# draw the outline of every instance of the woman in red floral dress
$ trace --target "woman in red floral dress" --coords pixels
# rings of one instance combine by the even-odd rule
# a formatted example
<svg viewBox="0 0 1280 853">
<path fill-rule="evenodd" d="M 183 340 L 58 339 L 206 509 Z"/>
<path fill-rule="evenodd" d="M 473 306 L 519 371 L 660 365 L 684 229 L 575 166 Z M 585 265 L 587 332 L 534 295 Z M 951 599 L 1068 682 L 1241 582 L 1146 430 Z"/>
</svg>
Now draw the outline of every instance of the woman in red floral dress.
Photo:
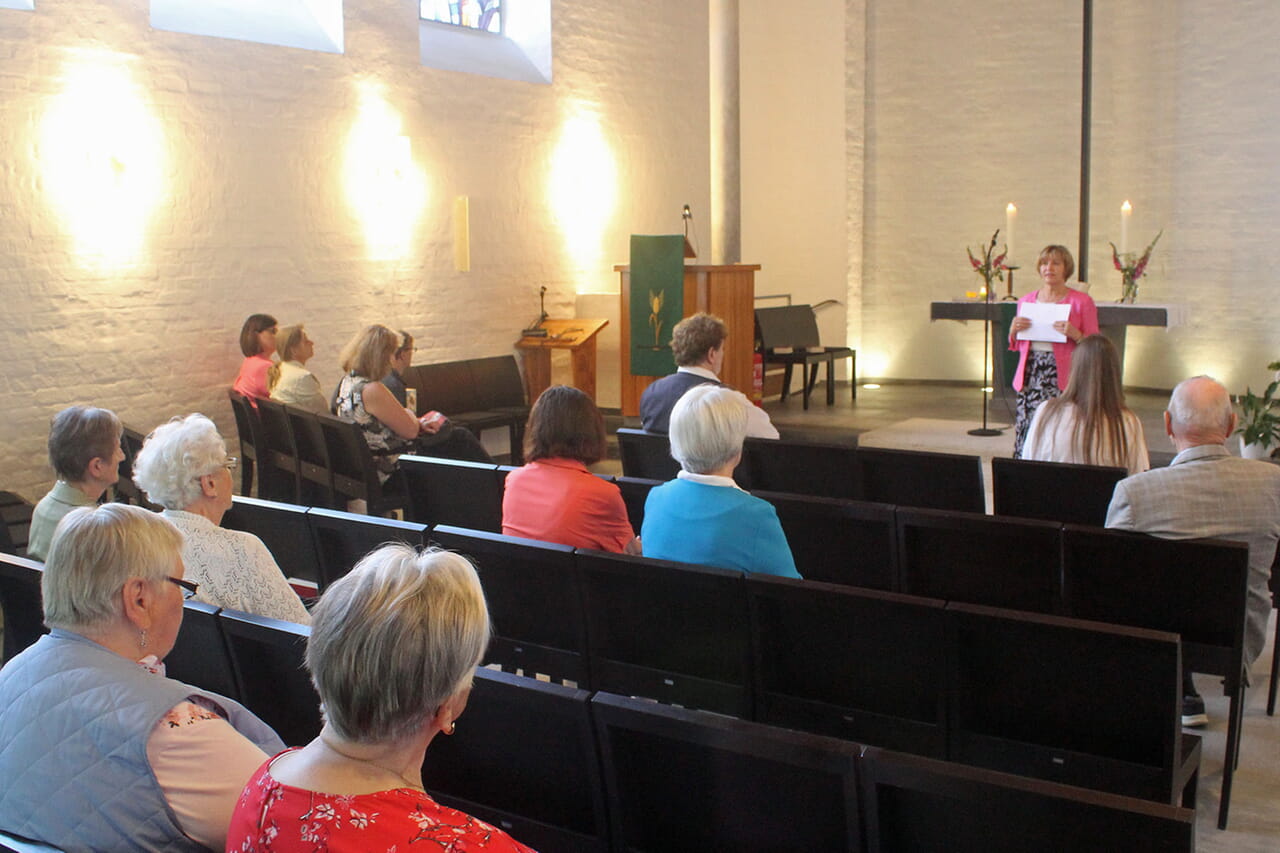
<svg viewBox="0 0 1280 853">
<path fill-rule="evenodd" d="M 451 735 L 469 697 L 473 670 L 480 661 L 490 634 L 489 619 L 478 577 L 467 559 L 447 551 L 418 551 L 394 543 L 370 553 L 346 576 L 329 587 L 313 611 L 306 661 L 323 704 L 326 722 L 319 737 L 303 748 L 286 751 L 264 764 L 247 784 L 237 804 L 228 834 L 227 851 L 366 853 L 370 851 L 500 851 L 504 853 L 533 853 L 501 830 L 454 809 L 437 804 L 425 791 L 420 771 L 427 747 L 437 734 Z"/>
</svg>

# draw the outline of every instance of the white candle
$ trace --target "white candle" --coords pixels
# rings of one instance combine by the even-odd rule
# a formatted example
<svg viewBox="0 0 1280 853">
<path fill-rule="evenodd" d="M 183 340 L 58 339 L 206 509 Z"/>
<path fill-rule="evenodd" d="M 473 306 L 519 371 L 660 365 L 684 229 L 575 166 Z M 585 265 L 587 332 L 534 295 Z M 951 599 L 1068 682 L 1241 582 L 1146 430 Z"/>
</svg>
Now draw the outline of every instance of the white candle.
<svg viewBox="0 0 1280 853">
<path fill-rule="evenodd" d="M 1120 233 L 1119 250 L 1122 255 L 1128 252 L 1128 235 L 1129 225 L 1132 214 L 1132 207 L 1129 201 L 1125 200 L 1121 207 L 1121 224 Z"/>
<path fill-rule="evenodd" d="M 1014 233 L 1017 215 L 1017 208 L 1015 204 L 1011 202 L 1007 205 L 1006 212 L 1006 247 L 1007 251 L 1006 266 L 1013 266 L 1014 246 Z"/>
</svg>

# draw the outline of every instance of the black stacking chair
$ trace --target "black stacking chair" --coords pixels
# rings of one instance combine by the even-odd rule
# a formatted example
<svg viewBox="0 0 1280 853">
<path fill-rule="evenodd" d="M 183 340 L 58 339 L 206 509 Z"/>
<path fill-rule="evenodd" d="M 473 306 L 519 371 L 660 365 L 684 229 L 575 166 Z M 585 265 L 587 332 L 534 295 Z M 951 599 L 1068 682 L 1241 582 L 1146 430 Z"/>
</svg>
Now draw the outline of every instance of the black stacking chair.
<svg viewBox="0 0 1280 853">
<path fill-rule="evenodd" d="M 223 609 L 217 615 L 231 658 L 241 702 L 276 731 L 286 745 L 299 746 L 307 744 L 319 734 L 322 724 L 318 698 L 304 664 L 306 641 L 310 634 L 310 627 L 231 610 Z"/>
<path fill-rule="evenodd" d="M 1066 523 L 1103 526 L 1115 484 L 1128 475 L 1124 468 L 1035 461 L 996 457 L 992 461 L 993 510 L 996 515 L 1041 519 Z"/>
<path fill-rule="evenodd" d="M 1051 614 L 1060 608 L 1061 525 L 1051 522 L 899 507 L 897 513 L 902 593 Z"/>
<path fill-rule="evenodd" d="M 754 490 L 847 499 L 860 499 L 861 493 L 855 446 L 748 438 L 744 444 L 744 467 L 750 471 L 750 488 Z"/>
<path fill-rule="evenodd" d="M 426 456 L 406 455 L 400 457 L 399 463 L 411 501 L 409 517 L 415 521 L 432 525 L 441 524 L 492 532 L 501 532 L 503 478 L 496 465 Z"/>
<path fill-rule="evenodd" d="M 756 717 L 757 721 L 941 758 L 946 756 L 945 698 L 946 626 L 942 601 L 752 574 L 746 580 L 755 648 Z"/>
<path fill-rule="evenodd" d="M 467 362 L 471 373 L 473 384 L 481 395 L 481 404 L 485 410 L 506 417 L 507 423 L 511 465 L 523 465 L 523 438 L 531 406 L 526 397 L 523 380 L 514 356 L 509 355 L 496 356 L 472 359 Z"/>
<path fill-rule="evenodd" d="M 316 413 L 294 406 L 285 406 L 285 412 L 289 422 L 297 454 L 300 496 L 299 502 L 305 505 L 332 508 L 345 508 L 345 500 L 339 507 L 334 488 L 334 472 L 330 462 L 328 445 Z"/>
<path fill-rule="evenodd" d="M 712 714 L 660 705 L 600 692 L 592 696 L 591 707 L 601 749 L 615 851 L 734 851 L 738 853 L 810 853 L 814 851 L 861 851 L 856 768 L 860 745 Z"/>
<path fill-rule="evenodd" d="M 806 579 L 879 590 L 892 591 L 898 589 L 898 540 L 894 506 L 883 504 L 757 491 L 751 493 L 771 503 L 778 515 L 800 574 Z"/>
<path fill-rule="evenodd" d="M 680 470 L 680 465 L 670 454 L 669 438 L 664 434 L 650 433 L 640 429 L 619 428 L 616 432 L 624 475 L 628 477 L 641 478 L 662 481 L 673 479 Z"/>
<path fill-rule="evenodd" d="M 643 478 L 622 476 L 614 478 L 613 482 L 617 485 L 622 495 L 633 531 L 639 534 L 642 528 L 645 506 L 649 491 L 655 486 L 660 485 L 663 481 Z"/>
<path fill-rule="evenodd" d="M 783 364 L 785 369 L 781 398 L 784 402 L 789 395 L 793 367 L 800 364 L 803 389 L 803 409 L 808 410 L 810 397 L 817 380 L 819 365 L 826 363 L 826 405 L 834 405 L 834 363 L 836 359 L 850 358 L 850 380 L 852 396 L 856 400 L 856 351 L 848 347 L 825 347 L 821 345 L 814 311 L 810 305 L 790 305 L 777 307 L 756 309 L 755 318 L 765 370 L 772 364 Z"/>
<path fill-rule="evenodd" d="M 1170 540 L 1136 533 L 1068 525 L 1063 533 L 1063 596 L 1065 613 L 1069 616 L 1180 634 L 1182 641 L 1182 658 L 1188 670 L 1223 677 L 1225 694 L 1230 698 L 1228 729 L 1218 824 L 1221 830 L 1226 828 L 1234 770 L 1238 760 L 1245 699 L 1244 646 L 1248 579 L 1248 545 L 1212 539 Z"/>
<path fill-rule="evenodd" d="M 224 515 L 221 523 L 223 527 L 252 533 L 263 541 L 286 577 L 319 583 L 319 560 L 310 526 L 307 519 L 308 508 L 291 504 L 234 496 L 231 508 Z"/>
<path fill-rule="evenodd" d="M 859 499 L 903 506 L 985 513 L 985 497 L 982 475 L 981 460 L 979 456 L 860 447 L 855 455 L 862 491 Z"/>
<path fill-rule="evenodd" d="M 361 429 L 356 423 L 327 415 L 316 415 L 326 444 L 333 477 L 333 488 L 337 497 L 347 501 L 364 500 L 368 515 L 381 516 L 398 509 L 408 509 L 410 503 L 402 472 L 396 470 L 384 483 L 381 479 L 371 451 Z"/>
<path fill-rule="evenodd" d="M 240 694 L 235 675 L 235 670 L 218 617 L 221 608 L 198 600 L 184 601 L 183 621 L 174 647 L 164 659 L 166 674 L 171 678 L 240 701 Z"/>
<path fill-rule="evenodd" d="M 255 466 L 259 458 L 259 448 L 264 447 L 264 439 L 261 433 L 261 424 L 256 410 L 247 398 L 235 391 L 228 389 L 228 395 L 232 409 L 240 444 L 241 494 L 248 496 L 252 490 Z"/>
<path fill-rule="evenodd" d="M 258 401 L 258 412 L 264 444 L 259 453 L 259 467 L 271 467 L 270 487 L 265 494 L 261 483 L 258 496 L 265 499 L 297 503 L 301 502 L 300 464 L 290 421 L 284 405 L 274 400 L 264 399 Z"/>
<path fill-rule="evenodd" d="M 503 829 L 533 849 L 549 851 L 608 851 L 608 829 L 598 753 L 588 708 L 589 692 L 491 670 L 477 669 L 465 716 L 452 736 L 436 738 L 428 749 L 422 771 L 426 789 L 441 803 L 461 810 Z"/>
<path fill-rule="evenodd" d="M 993 608 L 951 603 L 946 606 L 951 636 L 949 662 L 948 759 L 966 764 L 1170 804 L 1194 805 L 1201 750 L 1200 737 L 1181 734 L 1181 657 L 1177 634 Z"/>
<path fill-rule="evenodd" d="M 0 609 L 3 613 L 3 662 L 7 661 L 38 640 L 47 630 L 43 623 L 41 588 L 43 563 L 6 553 L 0 553 Z"/>
<path fill-rule="evenodd" d="M 112 499 L 118 502 L 145 507 L 158 512 L 161 508 L 148 500 L 144 491 L 133 482 L 133 465 L 145 441 L 145 434 L 127 424 L 122 426 L 121 445 L 124 457 L 119 466 L 119 479 L 112 487 Z"/>
<path fill-rule="evenodd" d="M 645 697 L 666 703 L 751 718 L 751 639 L 743 572 L 580 549 L 575 557 L 581 580 L 593 689 Z"/>
<path fill-rule="evenodd" d="M 21 556 L 25 556 L 28 542 L 30 526 L 34 505 L 18 494 L 6 491 L 0 491 L 0 552 Z"/>
<path fill-rule="evenodd" d="M 1058 853 L 1090 853 L 1107 848 L 1152 853 L 1193 853 L 1196 835 L 1194 810 L 910 755 L 869 747 L 863 752 L 858 765 L 867 853 L 898 851 L 1050 851 Z"/>
<path fill-rule="evenodd" d="M 439 526 L 431 530 L 430 540 L 444 548 L 460 552 L 473 561 L 484 588 L 494 632 L 484 664 L 498 664 L 505 671 L 532 676 L 538 674 L 590 690 L 586 636 L 577 569 L 572 547 L 447 526 Z"/>
<path fill-rule="evenodd" d="M 382 544 L 397 541 L 416 548 L 426 542 L 427 525 L 393 519 L 312 507 L 305 515 L 310 529 L 317 558 L 318 582 L 321 594 L 331 584 L 349 572 L 360 559 Z"/>
</svg>

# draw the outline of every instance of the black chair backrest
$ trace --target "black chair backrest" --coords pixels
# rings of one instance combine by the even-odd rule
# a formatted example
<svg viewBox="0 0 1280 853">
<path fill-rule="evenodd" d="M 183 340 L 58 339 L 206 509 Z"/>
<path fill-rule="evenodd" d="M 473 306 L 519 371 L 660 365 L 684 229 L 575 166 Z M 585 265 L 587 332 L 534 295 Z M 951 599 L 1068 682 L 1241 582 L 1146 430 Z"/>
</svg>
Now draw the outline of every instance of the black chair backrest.
<svg viewBox="0 0 1280 853">
<path fill-rule="evenodd" d="M 494 632 L 484 664 L 497 663 L 506 671 L 521 671 L 526 675 L 543 674 L 557 681 L 568 681 L 585 688 L 590 687 L 585 631 L 578 576 L 572 547 L 447 526 L 433 527 L 429 539 L 442 547 L 462 553 L 472 559 L 484 588 Z"/>
<path fill-rule="evenodd" d="M 407 385 L 417 388 L 420 411 L 436 410 L 450 416 L 460 415 L 485 410 L 484 401 L 478 389 L 473 384 L 471 372 L 465 360 L 443 363 L 416 365 L 409 368 L 402 376 Z"/>
<path fill-rule="evenodd" d="M 734 851 L 738 853 L 772 853 L 861 850 L 856 783 L 857 744 L 699 712 L 653 704 L 599 692 L 590 700 L 603 759 L 605 781 L 616 850 L 681 851 Z"/>
<path fill-rule="evenodd" d="M 899 507 L 897 511 L 902 593 L 1044 613 L 1056 612 L 1060 602 L 1061 525 L 1051 522 Z"/>
<path fill-rule="evenodd" d="M 241 494 L 249 495 L 252 487 L 254 467 L 260 455 L 259 449 L 264 447 L 264 439 L 261 433 L 261 425 L 256 410 L 248 399 L 233 389 L 228 389 L 228 397 L 231 405 L 239 439 L 242 476 Z"/>
<path fill-rule="evenodd" d="M 145 434 L 126 424 L 123 426 L 120 445 L 124 455 L 119 467 L 119 479 L 112 487 L 112 496 L 114 501 L 143 506 L 159 512 L 159 507 L 148 500 L 144 491 L 133 482 L 133 465 L 145 441 Z"/>
<path fill-rule="evenodd" d="M 18 494 L 7 491 L 0 491 L 0 552 L 21 556 L 25 556 L 29 537 L 30 526 L 34 505 Z"/>
<path fill-rule="evenodd" d="M 857 451 L 854 446 L 748 438 L 744 444 L 744 465 L 750 472 L 750 488 L 755 490 L 857 500 L 862 494 L 856 457 Z"/>
<path fill-rule="evenodd" d="M 589 713 L 588 692 L 506 673 L 477 669 L 465 717 L 451 737 L 435 739 L 422 765 L 425 786 L 437 800 L 502 828 L 519 841 L 537 850 L 604 851 L 608 849 L 607 821 L 598 753 Z"/>
<path fill-rule="evenodd" d="M 1025 517 L 1077 524 L 1101 526 L 1105 523 L 1107 510 L 1116 483 L 1128 475 L 1124 468 L 1033 461 L 996 457 L 992 461 L 993 508 L 996 515 Z"/>
<path fill-rule="evenodd" d="M 4 631 L 3 638 L 3 661 L 6 662 L 39 639 L 47 630 L 44 625 L 41 593 L 42 563 L 6 553 L 0 553 L 0 610 L 3 614 Z"/>
<path fill-rule="evenodd" d="M 312 531 L 307 519 L 308 508 L 297 505 L 235 496 L 231 507 L 224 515 L 221 523 L 223 527 L 252 533 L 263 541 L 286 577 L 301 579 L 319 583 L 319 562 Z"/>
<path fill-rule="evenodd" d="M 1045 615 L 950 603 L 947 608 L 952 641 L 950 688 L 953 701 L 948 714 L 949 760 L 1114 793 L 1173 803 L 1174 772 L 1181 764 L 1180 718 L 1181 676 L 1178 635 Z"/>
<path fill-rule="evenodd" d="M 511 354 L 467 360 L 473 386 L 480 392 L 481 409 L 494 411 L 510 411 L 527 410 L 528 405 L 523 382 L 515 357 Z"/>
<path fill-rule="evenodd" d="M 372 503 L 381 493 L 381 484 L 371 451 L 358 424 L 329 415 L 315 415 L 324 437 L 336 492 L 350 499 L 361 499 Z"/>
<path fill-rule="evenodd" d="M 586 619 L 593 689 L 645 697 L 685 707 L 704 709 L 746 718 L 752 717 L 751 678 L 751 640 L 743 572 L 579 549 L 577 555 Z"/>
<path fill-rule="evenodd" d="M 650 433 L 643 430 L 624 428 L 618 428 L 617 439 L 624 476 L 664 481 L 673 479 L 680 470 L 680 465 L 670 454 L 669 438 L 664 434 Z"/>
<path fill-rule="evenodd" d="M 1195 848 L 1195 810 L 1073 787 L 871 747 L 865 749 L 858 765 L 867 853 L 895 851 L 1056 851 L 1060 853 L 1088 853 L 1107 848 L 1167 853 L 1191 853 Z"/>
<path fill-rule="evenodd" d="M 1184 661 L 1190 670 L 1224 676 L 1233 685 L 1241 672 L 1248 579 L 1248 546 L 1243 543 L 1209 539 L 1193 540 L 1171 540 L 1136 533 L 1070 525 L 1063 530 L 1063 592 L 1065 612 L 1068 616 L 1181 634 Z"/>
<path fill-rule="evenodd" d="M 259 486 L 259 497 L 266 499 L 295 502 L 299 500 L 299 460 L 291 425 L 284 405 L 274 400 L 264 399 L 258 401 L 258 412 L 265 446 L 260 453 L 259 466 L 264 469 L 263 478 Z"/>
<path fill-rule="evenodd" d="M 632 529 L 638 534 L 642 527 L 644 516 L 645 503 L 649 492 L 655 486 L 660 485 L 664 481 L 644 478 L 623 476 L 614 478 L 614 482 L 618 487 L 622 495 Z"/>
<path fill-rule="evenodd" d="M 903 506 L 953 510 L 978 513 L 985 513 L 985 498 L 980 457 L 976 456 L 864 447 L 859 446 L 855 457 L 862 489 L 861 499 Z"/>
<path fill-rule="evenodd" d="M 415 547 L 425 544 L 428 527 L 424 524 L 313 507 L 306 514 L 317 556 L 318 582 L 320 591 L 349 572 L 361 558 L 384 543 L 396 541 Z"/>
<path fill-rule="evenodd" d="M 201 601 L 189 600 L 184 603 L 183 621 L 174 647 L 164 659 L 166 674 L 171 678 L 240 701 L 239 688 L 236 681 L 234 666 L 223 634 L 219 617 L 220 608 Z"/>
<path fill-rule="evenodd" d="M 236 611 L 222 609 L 218 616 L 232 661 L 241 702 L 275 730 L 287 746 L 306 745 L 319 734 L 322 725 L 318 698 L 304 665 L 306 642 L 311 632 L 309 627 Z"/>
<path fill-rule="evenodd" d="M 301 498 L 310 506 L 332 507 L 335 503 L 332 466 L 329 457 L 328 446 L 317 413 L 294 406 L 286 406 L 285 411 L 293 437 L 298 460 Z"/>
<path fill-rule="evenodd" d="M 898 589 L 898 540 L 894 507 L 889 505 L 800 495 L 753 491 L 752 494 L 769 502 L 774 506 L 785 533 L 799 572 L 804 579 L 889 591 Z"/>
<path fill-rule="evenodd" d="M 402 455 L 399 463 L 411 501 L 412 520 L 431 525 L 441 524 L 501 533 L 502 499 L 502 480 L 495 465 L 434 457 Z"/>
<path fill-rule="evenodd" d="M 780 347 L 803 348 L 820 346 L 820 342 L 815 313 L 810 305 L 791 305 L 755 309 L 756 326 L 759 332 L 761 343 L 764 349 L 772 349 Z"/>
<path fill-rule="evenodd" d="M 938 757 L 946 757 L 945 701 L 946 624 L 942 601 L 751 574 L 746 581 L 756 653 L 756 719 L 762 722 Z"/>
</svg>

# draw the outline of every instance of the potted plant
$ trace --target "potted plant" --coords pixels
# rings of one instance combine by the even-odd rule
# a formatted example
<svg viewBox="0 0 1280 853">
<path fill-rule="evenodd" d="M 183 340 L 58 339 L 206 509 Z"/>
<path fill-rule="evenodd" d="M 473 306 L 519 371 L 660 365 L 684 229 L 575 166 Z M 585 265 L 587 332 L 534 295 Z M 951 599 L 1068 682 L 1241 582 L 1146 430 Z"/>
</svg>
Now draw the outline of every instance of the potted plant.
<svg viewBox="0 0 1280 853">
<path fill-rule="evenodd" d="M 1250 387 L 1246 389 L 1246 394 L 1236 400 L 1242 410 L 1237 432 L 1241 437 L 1241 455 L 1247 458 L 1262 459 L 1269 455 L 1272 447 L 1280 446 L 1280 414 L 1276 407 L 1280 402 L 1273 397 L 1280 386 L 1280 379 L 1276 379 L 1269 384 L 1261 396 L 1255 395 Z M 1280 371 L 1280 360 L 1267 365 L 1270 371 Z"/>
</svg>

